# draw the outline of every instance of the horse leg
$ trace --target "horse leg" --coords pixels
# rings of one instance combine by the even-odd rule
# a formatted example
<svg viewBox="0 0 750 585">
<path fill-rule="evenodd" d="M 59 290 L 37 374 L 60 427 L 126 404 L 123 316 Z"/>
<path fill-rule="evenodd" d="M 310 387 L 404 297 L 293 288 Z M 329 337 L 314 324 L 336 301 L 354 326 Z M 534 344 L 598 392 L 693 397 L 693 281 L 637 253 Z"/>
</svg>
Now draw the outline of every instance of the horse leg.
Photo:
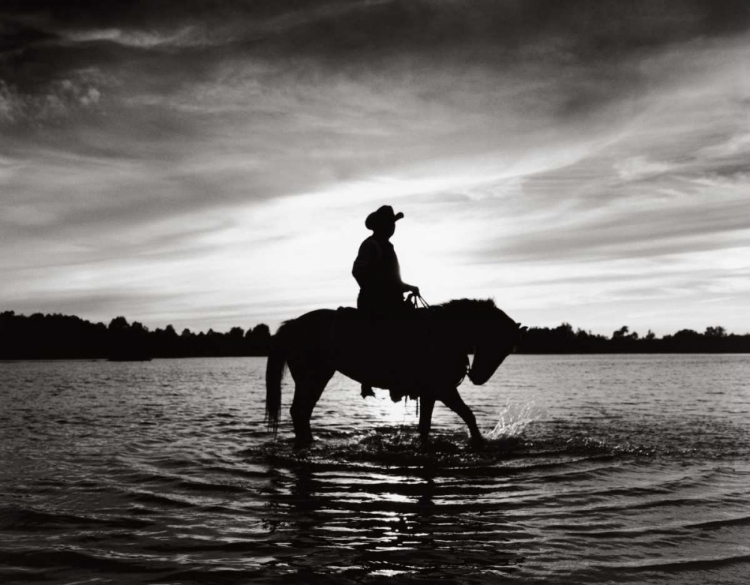
<svg viewBox="0 0 750 585">
<path fill-rule="evenodd" d="M 307 445 L 313 441 L 310 425 L 310 414 L 312 409 L 309 406 L 310 399 L 309 398 L 310 388 L 305 384 L 296 384 L 293 401 L 290 410 L 295 433 L 296 444 L 299 446 Z"/>
<path fill-rule="evenodd" d="M 454 389 L 441 399 L 444 404 L 462 418 L 469 428 L 473 443 L 484 444 L 484 439 L 477 425 L 475 416 L 471 410 L 464 402 L 460 396 L 457 389 Z"/>
<path fill-rule="evenodd" d="M 425 442 L 428 440 L 431 426 L 431 419 L 435 402 L 435 398 L 427 398 L 423 396 L 420 399 L 420 412 L 419 427 L 418 425 L 421 440 Z"/>
<path fill-rule="evenodd" d="M 295 389 L 293 401 L 290 410 L 294 427 L 297 445 L 302 446 L 310 444 L 313 440 L 310 424 L 310 420 L 312 412 L 323 391 L 335 372 L 334 368 L 317 368 L 316 370 L 308 371 L 302 376 L 298 374 L 295 378 Z"/>
</svg>

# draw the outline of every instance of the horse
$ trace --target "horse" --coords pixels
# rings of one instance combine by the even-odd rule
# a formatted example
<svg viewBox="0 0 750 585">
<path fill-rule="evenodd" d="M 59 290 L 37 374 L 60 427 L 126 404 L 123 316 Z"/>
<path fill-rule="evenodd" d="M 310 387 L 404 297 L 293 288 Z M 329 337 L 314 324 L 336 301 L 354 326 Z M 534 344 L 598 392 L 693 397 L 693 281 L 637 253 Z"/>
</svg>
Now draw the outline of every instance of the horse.
<svg viewBox="0 0 750 585">
<path fill-rule="evenodd" d="M 458 387 L 466 376 L 475 385 L 485 384 L 514 348 L 526 328 L 514 321 L 491 300 L 459 299 L 438 305 L 412 310 L 399 319 L 371 320 L 361 316 L 361 312 L 348 308 L 315 310 L 283 323 L 272 338 L 266 370 L 266 421 L 273 434 L 277 433 L 281 403 L 281 384 L 287 365 L 295 383 L 293 402 L 290 409 L 297 445 L 304 446 L 313 441 L 310 423 L 311 414 L 323 391 L 336 371 L 361 383 L 390 390 L 395 402 L 407 395 L 420 400 L 418 431 L 422 440 L 428 441 L 434 404 L 439 400 L 458 415 L 467 425 L 473 442 L 480 444 L 484 441 L 474 415 L 458 394 Z"/>
</svg>

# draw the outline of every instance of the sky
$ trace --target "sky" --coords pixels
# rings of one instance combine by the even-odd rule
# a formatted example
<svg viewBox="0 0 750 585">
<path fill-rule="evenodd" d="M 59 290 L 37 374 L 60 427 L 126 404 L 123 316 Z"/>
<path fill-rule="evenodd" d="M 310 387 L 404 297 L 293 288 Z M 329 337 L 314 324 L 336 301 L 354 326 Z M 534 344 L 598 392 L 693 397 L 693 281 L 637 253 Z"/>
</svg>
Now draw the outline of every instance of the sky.
<svg viewBox="0 0 750 585">
<path fill-rule="evenodd" d="M 750 5 L 743 0 L 345 0 L 341 1 L 259 0 L 107 1 L 3 0 L 0 14 L 0 310 L 71 314 L 106 323 L 118 314 L 150 326 L 216 330 L 278 323 L 315 308 L 355 305 L 358 288 L 350 272 L 360 242 L 370 234 L 363 224 L 367 215 L 385 203 L 404 213 L 393 238 L 405 281 L 419 286 L 429 304 L 465 297 L 494 299 L 510 316 L 528 326 L 553 327 L 561 323 L 607 335 L 625 325 L 644 335 L 649 328 L 658 335 L 719 325 L 735 333 L 750 333 Z"/>
</svg>

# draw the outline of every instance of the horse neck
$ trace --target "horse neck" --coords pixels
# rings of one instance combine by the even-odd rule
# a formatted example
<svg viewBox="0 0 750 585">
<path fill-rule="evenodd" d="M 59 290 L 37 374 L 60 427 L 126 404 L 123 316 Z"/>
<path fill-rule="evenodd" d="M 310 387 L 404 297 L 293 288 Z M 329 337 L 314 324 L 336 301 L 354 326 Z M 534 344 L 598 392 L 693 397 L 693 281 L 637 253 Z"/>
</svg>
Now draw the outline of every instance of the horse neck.
<svg viewBox="0 0 750 585">
<path fill-rule="evenodd" d="M 439 319 L 446 321 L 449 325 L 451 336 L 464 348 L 471 352 L 486 340 L 492 339 L 496 342 L 498 333 L 504 337 L 510 336 L 512 332 L 510 325 L 513 322 L 498 309 L 489 309 L 479 301 L 467 301 L 460 304 L 455 302 L 439 306 L 438 311 Z M 488 339 L 488 326 L 492 328 L 491 335 Z M 509 321 L 504 323 L 502 316 Z"/>
<path fill-rule="evenodd" d="M 450 322 L 448 329 L 451 342 L 455 344 L 460 350 L 463 353 L 469 354 L 474 352 L 477 344 L 477 336 L 472 334 L 471 328 L 467 327 L 467 324 L 459 321 L 454 322 Z"/>
<path fill-rule="evenodd" d="M 437 317 L 454 343 L 467 353 L 472 353 L 480 340 L 481 321 L 468 315 L 453 310 L 449 307 L 438 307 Z"/>
</svg>

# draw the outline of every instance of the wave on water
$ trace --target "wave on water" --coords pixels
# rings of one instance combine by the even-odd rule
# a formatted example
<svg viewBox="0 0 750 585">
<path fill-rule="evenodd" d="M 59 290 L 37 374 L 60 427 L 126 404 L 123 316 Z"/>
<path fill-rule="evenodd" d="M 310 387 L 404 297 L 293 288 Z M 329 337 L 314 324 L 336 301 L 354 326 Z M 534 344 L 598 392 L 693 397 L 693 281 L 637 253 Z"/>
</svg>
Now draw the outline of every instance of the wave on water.
<svg viewBox="0 0 750 585">
<path fill-rule="evenodd" d="M 584 459 L 619 458 L 653 459 L 664 458 L 683 460 L 724 459 L 750 454 L 750 441 L 736 426 L 701 420 L 684 420 L 679 424 L 667 421 L 660 425 L 634 420 L 558 420 L 550 418 L 545 410 L 532 402 L 509 402 L 497 411 L 495 424 L 483 430 L 485 441 L 480 447 L 471 443 L 466 429 L 461 425 L 434 427 L 427 442 L 420 440 L 416 424 L 382 425 L 366 430 L 359 428 L 348 430 L 319 428 L 312 446 L 296 449 L 292 434 L 288 432 L 275 439 L 264 440 L 259 447 L 246 452 L 252 458 L 259 457 L 266 462 L 304 462 L 336 467 L 369 464 L 392 467 L 417 467 L 424 465 L 463 467 L 494 465 L 537 461 L 541 458 L 563 464 Z"/>
</svg>

